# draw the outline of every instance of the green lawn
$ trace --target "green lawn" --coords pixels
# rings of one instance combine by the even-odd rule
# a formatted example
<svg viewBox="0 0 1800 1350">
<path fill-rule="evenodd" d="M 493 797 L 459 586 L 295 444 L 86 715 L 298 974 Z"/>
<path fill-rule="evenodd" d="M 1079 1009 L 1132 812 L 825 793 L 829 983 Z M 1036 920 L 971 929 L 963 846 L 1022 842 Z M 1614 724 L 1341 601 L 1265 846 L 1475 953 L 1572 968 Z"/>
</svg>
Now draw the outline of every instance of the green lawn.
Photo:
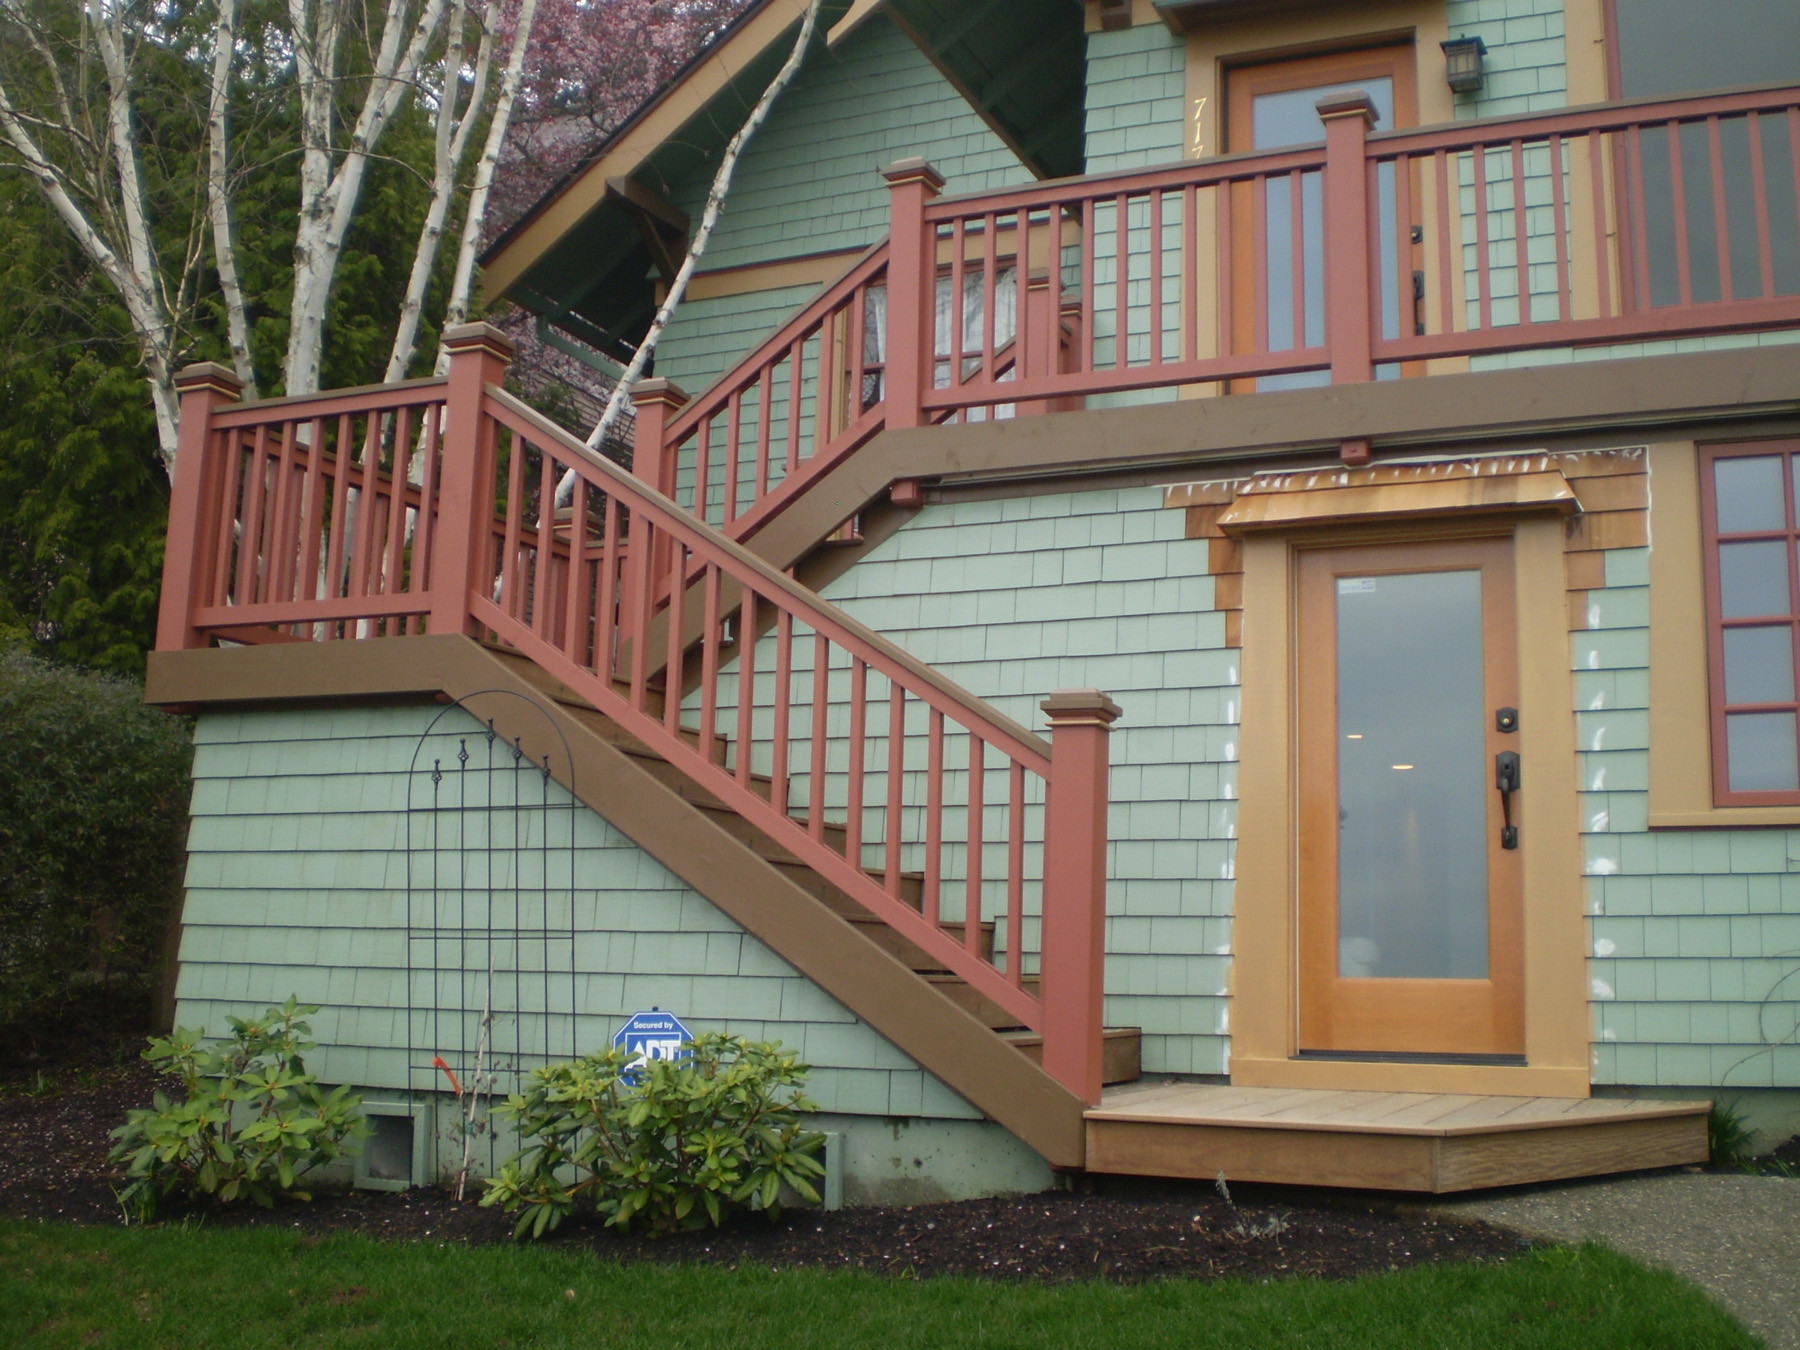
<svg viewBox="0 0 1800 1350">
<path fill-rule="evenodd" d="M 558 1248 L 440 1247 L 335 1236 L 306 1246 L 298 1235 L 276 1231 L 116 1230 L 8 1222 L 0 1225 L 0 1346 L 592 1346 L 740 1350 L 836 1346 L 1102 1347 L 1257 1350 L 1263 1347 L 1392 1347 L 1396 1350 L 1668 1347 L 1680 1350 L 1757 1345 L 1694 1287 L 1602 1249 L 1542 1249 L 1499 1266 L 1446 1265 L 1338 1283 L 1312 1281 L 1043 1286 L 691 1266 L 618 1265 Z"/>
</svg>

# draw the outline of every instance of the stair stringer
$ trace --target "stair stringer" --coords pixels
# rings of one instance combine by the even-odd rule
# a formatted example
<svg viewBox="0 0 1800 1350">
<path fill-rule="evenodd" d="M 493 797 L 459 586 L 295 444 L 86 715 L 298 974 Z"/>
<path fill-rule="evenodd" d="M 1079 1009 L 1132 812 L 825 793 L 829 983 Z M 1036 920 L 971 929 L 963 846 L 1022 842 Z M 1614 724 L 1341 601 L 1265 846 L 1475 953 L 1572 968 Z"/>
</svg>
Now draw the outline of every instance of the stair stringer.
<svg viewBox="0 0 1800 1350">
<path fill-rule="evenodd" d="M 499 691 L 523 696 L 548 712 L 569 744 L 573 772 L 554 774 L 573 795 L 916 1062 L 1058 1168 L 1081 1168 L 1085 1150 L 1084 1103 L 1007 1042 L 871 940 L 553 699 L 554 677 L 532 665 L 543 685 L 467 636 L 440 635 L 151 653 L 146 701 L 168 705 L 438 696 L 461 701 L 507 738 L 543 730 L 523 723 L 523 705 L 510 697 L 481 699 Z"/>
</svg>

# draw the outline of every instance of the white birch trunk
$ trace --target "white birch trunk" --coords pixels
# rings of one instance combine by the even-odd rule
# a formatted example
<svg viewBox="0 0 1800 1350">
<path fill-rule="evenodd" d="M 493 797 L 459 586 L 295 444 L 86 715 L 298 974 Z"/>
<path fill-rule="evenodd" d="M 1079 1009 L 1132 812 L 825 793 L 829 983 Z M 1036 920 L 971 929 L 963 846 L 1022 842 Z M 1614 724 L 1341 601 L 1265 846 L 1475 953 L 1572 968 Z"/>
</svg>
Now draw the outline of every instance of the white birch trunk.
<svg viewBox="0 0 1800 1350">
<path fill-rule="evenodd" d="M 774 103 L 800 69 L 815 29 L 822 0 L 810 0 L 797 39 L 788 57 L 736 134 L 728 144 L 710 189 L 700 225 L 664 301 L 612 393 L 603 414 L 585 442 L 590 450 L 598 450 L 617 420 L 683 296 L 721 214 L 737 162 L 743 150 L 766 119 Z M 575 476 L 571 469 L 559 480 L 556 503 L 562 507 L 572 502 Z"/>
<path fill-rule="evenodd" d="M 407 29 L 404 0 L 389 0 L 379 49 L 362 107 L 337 169 L 322 186 L 309 194 L 304 169 L 300 224 L 296 244 L 296 270 L 288 351 L 284 367 L 288 394 L 313 394 L 319 387 L 324 331 L 332 285 L 346 235 L 353 220 L 368 164 L 400 103 L 417 78 L 428 49 L 444 19 L 444 0 L 427 0 L 416 24 Z M 329 89 L 327 85 L 322 141 L 329 170 Z M 318 130 L 308 118 L 307 158 L 312 158 Z M 320 0 L 322 14 L 335 7 L 337 0 Z M 305 0 L 290 0 L 290 12 L 303 9 Z M 402 30 L 410 33 L 402 48 Z"/>
<path fill-rule="evenodd" d="M 432 193 L 421 229 L 384 379 L 389 382 L 403 379 L 415 353 L 418 329 L 468 142 L 485 101 L 501 0 L 488 0 L 483 12 L 482 31 L 468 103 L 460 118 L 456 114 L 463 50 L 461 37 L 466 15 L 465 0 L 455 0 L 450 19 L 451 40 L 444 61 L 445 74 L 437 116 Z"/>
<path fill-rule="evenodd" d="M 208 138 L 207 197 L 215 263 L 226 308 L 227 336 L 235 372 L 250 399 L 258 397 L 253 359 L 249 344 L 247 313 L 236 258 L 236 244 L 231 205 L 227 116 L 230 98 L 232 62 L 235 56 L 237 0 L 218 0 L 208 112 Z"/>
<path fill-rule="evenodd" d="M 475 264 L 485 223 L 485 217 L 493 180 L 521 82 L 524 59 L 535 20 L 537 0 L 522 0 L 513 40 L 482 155 L 478 161 L 463 224 L 458 256 L 444 322 L 445 329 L 466 321 L 470 305 Z M 448 353 L 440 346 L 436 366 L 438 375 L 447 372 Z"/>
</svg>

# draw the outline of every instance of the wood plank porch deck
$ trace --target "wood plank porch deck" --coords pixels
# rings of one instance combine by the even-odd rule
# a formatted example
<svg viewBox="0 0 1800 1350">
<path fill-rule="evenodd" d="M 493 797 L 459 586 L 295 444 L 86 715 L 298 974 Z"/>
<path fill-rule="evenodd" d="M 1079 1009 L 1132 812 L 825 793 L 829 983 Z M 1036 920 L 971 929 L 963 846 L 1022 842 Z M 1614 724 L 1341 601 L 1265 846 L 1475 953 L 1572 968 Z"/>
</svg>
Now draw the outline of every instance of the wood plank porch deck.
<svg viewBox="0 0 1800 1350">
<path fill-rule="evenodd" d="M 1107 1090 L 1099 1107 L 1086 1112 L 1087 1170 L 1093 1172 L 1294 1184 L 1442 1193 L 1707 1161 L 1707 1102 L 1319 1090 L 1176 1083 L 1163 1085 L 1135 1084 Z"/>
</svg>

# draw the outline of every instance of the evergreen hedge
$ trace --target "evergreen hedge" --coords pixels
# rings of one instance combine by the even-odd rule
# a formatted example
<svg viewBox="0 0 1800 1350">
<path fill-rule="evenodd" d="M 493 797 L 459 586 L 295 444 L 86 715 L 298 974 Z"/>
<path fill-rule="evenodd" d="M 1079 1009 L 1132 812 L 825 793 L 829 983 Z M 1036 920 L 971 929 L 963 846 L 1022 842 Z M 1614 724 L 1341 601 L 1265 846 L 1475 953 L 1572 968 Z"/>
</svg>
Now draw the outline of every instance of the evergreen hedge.
<svg viewBox="0 0 1800 1350">
<path fill-rule="evenodd" d="M 0 1058 L 31 1058 L 41 1047 L 78 1033 L 96 1017 L 113 1019 L 114 1030 L 140 1030 L 162 964 L 165 936 L 182 895 L 192 745 L 187 722 L 144 704 L 141 684 L 120 677 L 48 664 L 22 651 L 0 649 Z"/>
</svg>

